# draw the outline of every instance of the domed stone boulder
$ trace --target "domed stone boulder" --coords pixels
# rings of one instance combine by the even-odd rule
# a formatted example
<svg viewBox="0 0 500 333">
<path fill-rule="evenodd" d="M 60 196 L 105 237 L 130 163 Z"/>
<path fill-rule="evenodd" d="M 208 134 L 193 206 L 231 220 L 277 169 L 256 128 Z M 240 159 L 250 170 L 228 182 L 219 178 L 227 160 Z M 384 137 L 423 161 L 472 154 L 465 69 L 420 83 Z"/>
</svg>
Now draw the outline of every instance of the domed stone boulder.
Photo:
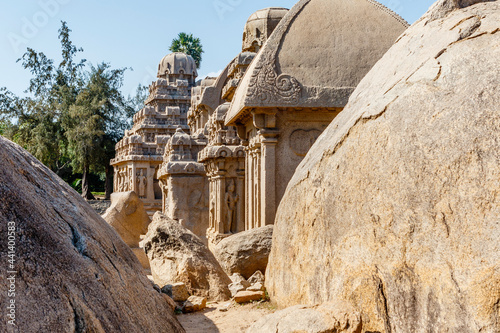
<svg viewBox="0 0 500 333">
<path fill-rule="evenodd" d="M 20 147 L 0 136 L 0 232 L 3 240 L 0 244 L 0 252 L 5 255 L 12 254 L 12 261 L 3 268 L 11 283 L 0 283 L 2 307 L 13 304 L 14 308 L 9 312 L 18 332 L 184 332 L 165 299 L 157 292 L 142 271 L 142 267 L 128 246 L 121 240 L 119 235 L 84 201 L 81 196 L 41 163 Z M 5 315 L 0 324 L 0 332 L 8 332 L 9 324 Z"/>
<path fill-rule="evenodd" d="M 318 139 L 296 171 L 279 206 L 273 237 L 273 245 L 266 274 L 266 286 L 271 298 L 281 307 L 302 304 L 345 301 L 362 314 L 362 331 L 395 332 L 500 332 L 499 310 L 500 296 L 500 195 L 500 5 L 500 1 L 471 1 L 439 1 L 421 19 L 408 29 L 360 83 L 346 107 Z"/>
<path fill-rule="evenodd" d="M 206 298 L 212 301 L 227 301 L 231 296 L 228 286 L 232 282 L 213 255 L 198 237 L 175 220 L 171 220 L 158 211 L 154 216 L 144 240 L 141 242 L 149 259 L 152 275 L 155 283 L 162 287 L 166 285 L 181 282 L 185 284 L 190 294 Z"/>
<path fill-rule="evenodd" d="M 151 221 L 145 209 L 142 201 L 133 190 L 128 192 L 116 192 L 111 195 L 111 205 L 102 216 L 117 232 L 125 243 L 130 246 L 132 250 L 139 260 L 144 269 L 149 270 L 149 262 L 143 249 L 138 245 L 141 239 L 141 235 L 146 235 L 148 226 Z"/>
<path fill-rule="evenodd" d="M 249 278 L 257 271 L 265 272 L 267 266 L 272 243 L 273 225 L 269 225 L 264 227 L 244 231 L 227 237 L 222 240 L 215 246 L 213 251 L 215 256 L 227 274 L 232 275 L 239 272 L 245 279 Z"/>
<path fill-rule="evenodd" d="M 138 247 L 141 239 L 140 236 L 146 234 L 147 232 L 150 219 L 139 196 L 135 192 L 131 191 L 129 192 L 119 192 L 111 194 L 111 205 L 102 217 L 113 227 L 122 238 L 126 244 L 133 248 Z"/>
</svg>

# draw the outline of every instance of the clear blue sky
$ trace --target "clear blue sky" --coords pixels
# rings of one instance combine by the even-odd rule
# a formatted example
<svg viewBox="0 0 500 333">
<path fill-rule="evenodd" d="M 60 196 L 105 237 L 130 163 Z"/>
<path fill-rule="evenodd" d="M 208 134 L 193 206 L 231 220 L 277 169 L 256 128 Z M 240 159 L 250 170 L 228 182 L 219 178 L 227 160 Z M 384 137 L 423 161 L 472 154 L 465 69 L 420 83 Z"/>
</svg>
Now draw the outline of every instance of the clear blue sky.
<svg viewBox="0 0 500 333">
<path fill-rule="evenodd" d="M 123 92 L 127 95 L 133 93 L 139 83 L 148 85 L 155 79 L 157 66 L 162 57 L 167 54 L 171 41 L 180 32 L 192 33 L 201 39 L 205 51 L 199 74 L 199 78 L 222 70 L 232 58 L 240 52 L 243 28 L 248 17 L 257 10 L 268 7 L 282 7 L 291 8 L 298 0 L 152 0 L 137 1 L 129 0 L 116 1 L 96 0 L 10 0 L 2 2 L 0 16 L 0 87 L 5 86 L 16 94 L 21 94 L 27 87 L 31 76 L 16 60 L 23 54 L 27 46 L 43 52 L 58 63 L 60 50 L 57 34 L 61 20 L 67 21 L 72 32 L 71 39 L 79 47 L 84 47 L 83 57 L 94 64 L 104 61 L 111 63 L 112 68 L 131 67 L 133 71 L 126 71 Z M 415 22 L 435 0 L 380 0 L 381 3 L 394 10 L 410 23 Z"/>
</svg>

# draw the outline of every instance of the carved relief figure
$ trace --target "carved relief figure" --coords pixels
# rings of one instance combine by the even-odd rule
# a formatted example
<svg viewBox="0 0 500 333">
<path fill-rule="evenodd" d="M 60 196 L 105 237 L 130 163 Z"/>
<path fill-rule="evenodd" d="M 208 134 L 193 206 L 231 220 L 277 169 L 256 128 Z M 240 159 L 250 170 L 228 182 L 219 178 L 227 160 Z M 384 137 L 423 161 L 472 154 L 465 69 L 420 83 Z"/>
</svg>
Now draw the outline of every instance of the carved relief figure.
<svg viewBox="0 0 500 333">
<path fill-rule="evenodd" d="M 117 175 L 118 179 L 118 192 L 123 192 L 124 185 L 123 182 L 123 175 L 121 171 L 118 171 Z"/>
<path fill-rule="evenodd" d="M 128 191 L 132 191 L 134 190 L 134 186 L 132 174 L 132 168 L 131 170 L 130 168 L 128 177 L 128 182 L 129 186 Z"/>
<path fill-rule="evenodd" d="M 239 194 L 238 196 L 235 192 L 235 186 L 233 181 L 230 181 L 227 191 L 225 195 L 226 214 L 225 229 L 225 233 L 231 233 L 232 227 L 233 224 L 235 219 L 236 205 L 239 199 Z"/>
<path fill-rule="evenodd" d="M 212 227 L 215 227 L 215 204 L 216 206 L 215 199 L 215 195 L 214 191 L 211 191 L 210 196 L 210 204 L 209 217 L 210 223 L 208 224 Z"/>
<path fill-rule="evenodd" d="M 124 170 L 123 169 L 120 173 L 121 177 L 120 178 L 120 192 L 122 192 L 127 191 L 126 174 Z"/>
<path fill-rule="evenodd" d="M 146 184 L 147 180 L 145 176 L 144 175 L 143 169 L 141 169 L 140 173 L 137 178 L 138 187 L 139 195 L 142 199 L 143 198 L 146 196 Z"/>
</svg>

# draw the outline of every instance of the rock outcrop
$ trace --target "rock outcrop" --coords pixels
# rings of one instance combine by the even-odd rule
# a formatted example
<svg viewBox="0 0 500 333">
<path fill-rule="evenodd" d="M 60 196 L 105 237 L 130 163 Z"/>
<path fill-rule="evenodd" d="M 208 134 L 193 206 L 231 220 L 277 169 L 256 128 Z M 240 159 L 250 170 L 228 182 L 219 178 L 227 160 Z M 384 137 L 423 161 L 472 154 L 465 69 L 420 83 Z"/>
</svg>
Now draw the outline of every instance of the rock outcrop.
<svg viewBox="0 0 500 333">
<path fill-rule="evenodd" d="M 127 192 L 116 192 L 111 195 L 111 205 L 102 217 L 113 227 L 122 238 L 124 242 L 132 248 L 137 248 L 141 240 L 140 236 L 147 234 L 150 219 L 139 196 L 133 191 Z"/>
<path fill-rule="evenodd" d="M 186 313 L 190 313 L 200 311 L 206 308 L 207 299 L 203 297 L 196 296 L 192 296 L 188 298 L 188 299 L 184 304 L 182 308 L 182 312 Z"/>
<path fill-rule="evenodd" d="M 151 221 L 145 209 L 142 201 L 133 190 L 128 192 L 116 192 L 111 195 L 111 205 L 102 217 L 114 228 L 126 244 L 129 245 L 143 267 L 149 275 L 149 262 L 143 248 L 139 246 L 141 236 L 146 234 L 148 226 Z"/>
<path fill-rule="evenodd" d="M 317 140 L 291 180 L 278 210 L 269 265 L 266 274 L 266 286 L 271 298 L 281 307 L 297 304 L 315 304 L 329 301 L 344 300 L 362 314 L 363 331 L 396 332 L 500 332 L 500 258 L 499 254 L 500 234 L 500 148 L 500 1 L 455 1 L 439 2 L 405 33 L 359 84 L 346 107 Z"/>
<path fill-rule="evenodd" d="M 273 225 L 269 225 L 264 227 L 241 232 L 223 239 L 214 247 L 214 254 L 226 273 L 231 275 L 235 273 L 239 273 L 247 279 L 258 270 L 265 272 L 268 262 L 269 254 L 271 250 L 272 241 Z"/>
<path fill-rule="evenodd" d="M 15 271 L 15 296 L 7 299 L 7 283 L 0 283 L 2 308 L 6 308 L 9 301 L 15 299 L 17 332 L 157 332 L 184 332 L 165 299 L 154 289 L 146 276 L 141 274 L 141 266 L 130 249 L 110 226 L 71 188 L 41 163 L 20 147 L 0 136 L 0 233 L 5 236 L 5 241 L 0 242 L 0 252 L 5 255 L 11 250 L 16 255 L 9 270 Z M 0 323 L 0 332 L 8 332 L 5 317 Z M 7 248 L 7 232 L 11 231 L 11 248 Z"/>
<path fill-rule="evenodd" d="M 254 301 L 258 301 L 265 298 L 265 294 L 264 291 L 240 291 L 234 295 L 234 301 L 237 303 L 246 303 Z"/>
<path fill-rule="evenodd" d="M 212 254 L 199 238 L 190 231 L 182 226 L 179 222 L 169 219 L 161 213 L 157 212 L 154 216 L 148 231 L 142 243 L 149 260 L 154 281 L 161 286 L 178 282 L 184 282 L 191 295 L 200 296 L 215 301 L 221 301 L 229 299 L 231 295 L 228 286 L 231 281 Z"/>
<path fill-rule="evenodd" d="M 361 333 L 361 321 L 360 314 L 349 308 L 348 304 L 337 303 L 335 304 L 326 303 L 319 306 L 309 306 L 297 305 L 274 313 L 263 317 L 254 323 L 247 331 L 247 333 L 261 333 L 265 332 L 286 333 L 304 332 L 305 333 L 323 333 L 327 332 L 346 333 Z"/>
</svg>

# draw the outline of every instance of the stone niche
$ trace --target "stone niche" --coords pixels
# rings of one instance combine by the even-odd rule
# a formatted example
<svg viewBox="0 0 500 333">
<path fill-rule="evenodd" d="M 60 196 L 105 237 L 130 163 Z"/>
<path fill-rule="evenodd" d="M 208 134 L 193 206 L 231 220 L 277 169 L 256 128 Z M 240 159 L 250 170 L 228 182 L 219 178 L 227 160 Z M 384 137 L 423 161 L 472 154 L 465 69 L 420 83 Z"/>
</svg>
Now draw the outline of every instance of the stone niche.
<svg viewBox="0 0 500 333">
<path fill-rule="evenodd" d="M 245 229 L 259 228 L 274 223 L 276 211 L 290 179 L 298 166 L 315 140 L 344 107 L 357 84 L 369 70 L 382 56 L 409 25 L 397 15 L 375 1 L 357 0 L 302 0 L 295 5 L 280 22 L 264 44 L 247 70 L 235 93 L 225 119 L 225 126 L 235 126 L 239 137 L 246 148 L 245 173 Z"/>
</svg>

